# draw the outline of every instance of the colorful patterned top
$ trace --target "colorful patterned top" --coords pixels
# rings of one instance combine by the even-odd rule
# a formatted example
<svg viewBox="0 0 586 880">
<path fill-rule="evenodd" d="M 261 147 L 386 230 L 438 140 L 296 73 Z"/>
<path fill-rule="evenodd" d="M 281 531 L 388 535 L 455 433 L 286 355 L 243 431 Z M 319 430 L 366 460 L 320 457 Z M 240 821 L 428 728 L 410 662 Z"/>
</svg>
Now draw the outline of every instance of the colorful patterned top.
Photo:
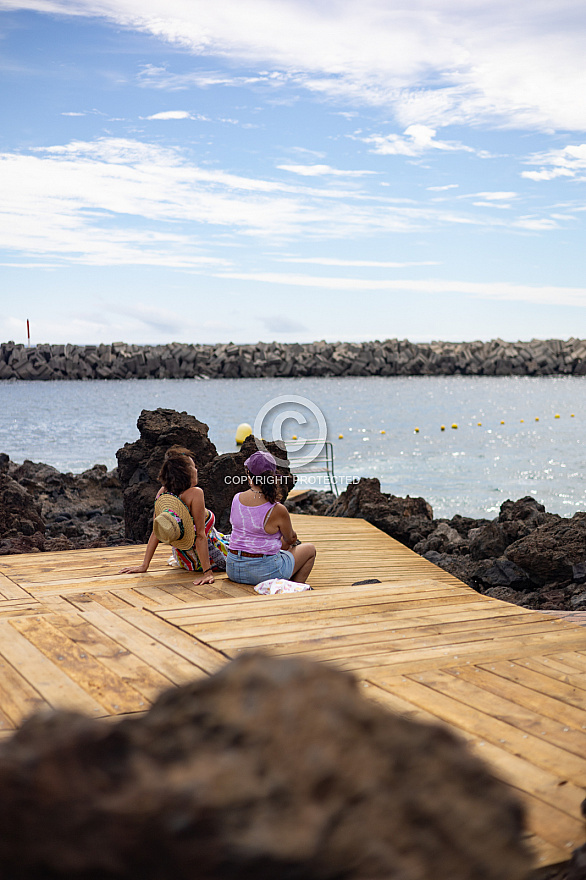
<svg viewBox="0 0 586 880">
<path fill-rule="evenodd" d="M 211 566 L 215 570 L 226 571 L 226 558 L 228 550 L 229 536 L 221 533 L 215 528 L 215 514 L 206 508 L 204 529 L 208 540 L 208 552 Z M 196 551 L 194 542 L 193 547 L 182 551 L 172 546 L 172 556 L 168 563 L 189 571 L 203 571 L 203 566 Z M 157 497 L 166 491 L 163 486 L 157 493 Z"/>
</svg>

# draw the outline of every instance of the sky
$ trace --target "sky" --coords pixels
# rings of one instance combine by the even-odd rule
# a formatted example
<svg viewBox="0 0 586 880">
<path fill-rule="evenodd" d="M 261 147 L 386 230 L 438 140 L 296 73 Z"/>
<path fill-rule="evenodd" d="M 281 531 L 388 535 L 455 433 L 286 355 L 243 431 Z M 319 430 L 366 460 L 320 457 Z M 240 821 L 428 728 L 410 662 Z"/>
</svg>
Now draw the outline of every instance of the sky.
<svg viewBox="0 0 586 880">
<path fill-rule="evenodd" d="M 280 341 L 407 339 L 414 341 L 586 337 L 585 215 L 586 153 L 586 4 L 577 0 L 208 0 L 0 0 L 0 341 L 27 342 L 27 319 L 32 343 L 202 343 Z"/>
</svg>

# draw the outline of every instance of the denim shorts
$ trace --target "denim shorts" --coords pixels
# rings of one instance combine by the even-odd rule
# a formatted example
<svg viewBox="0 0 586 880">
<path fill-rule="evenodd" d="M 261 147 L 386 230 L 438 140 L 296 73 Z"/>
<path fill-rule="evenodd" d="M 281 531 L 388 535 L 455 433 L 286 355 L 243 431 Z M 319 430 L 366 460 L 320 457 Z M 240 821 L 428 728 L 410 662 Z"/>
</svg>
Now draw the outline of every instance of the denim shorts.
<svg viewBox="0 0 586 880">
<path fill-rule="evenodd" d="M 234 582 L 253 585 L 272 578 L 290 579 L 294 569 L 294 555 L 289 551 L 281 550 L 278 554 L 255 557 L 248 557 L 239 555 L 239 551 L 229 551 L 226 560 L 226 571 L 229 578 Z"/>
</svg>

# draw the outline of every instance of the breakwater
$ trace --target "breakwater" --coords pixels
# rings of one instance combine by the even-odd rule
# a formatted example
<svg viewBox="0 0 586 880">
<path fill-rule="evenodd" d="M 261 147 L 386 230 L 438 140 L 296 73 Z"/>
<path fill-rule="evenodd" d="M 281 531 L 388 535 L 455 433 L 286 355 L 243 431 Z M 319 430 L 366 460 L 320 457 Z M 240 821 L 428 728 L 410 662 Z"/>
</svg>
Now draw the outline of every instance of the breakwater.
<svg viewBox="0 0 586 880">
<path fill-rule="evenodd" d="M 0 344 L 0 380 L 72 380 L 95 379 L 240 378 L 350 376 L 474 375 L 485 376 L 544 376 L 557 374 L 586 375 L 586 340 L 573 338 L 508 342 L 499 339 L 461 343 L 447 342 L 416 343 L 395 339 L 358 343 L 336 342 L 231 344 L 212 345 L 173 343 L 161 345 L 136 345 L 119 342 L 98 345 L 42 344 L 31 348 L 10 342 Z"/>
</svg>

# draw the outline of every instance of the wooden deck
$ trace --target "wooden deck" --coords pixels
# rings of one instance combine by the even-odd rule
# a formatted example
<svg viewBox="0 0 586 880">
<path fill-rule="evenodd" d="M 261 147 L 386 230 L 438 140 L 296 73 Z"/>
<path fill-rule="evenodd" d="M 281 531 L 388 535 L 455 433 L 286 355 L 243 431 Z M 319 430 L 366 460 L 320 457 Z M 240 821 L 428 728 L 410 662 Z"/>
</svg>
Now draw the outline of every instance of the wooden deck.
<svg viewBox="0 0 586 880">
<path fill-rule="evenodd" d="M 319 559 L 311 576 L 312 592 L 272 597 L 257 596 L 250 587 L 234 584 L 221 575 L 213 586 L 193 588 L 191 574 L 167 566 L 168 548 L 159 547 L 148 574 L 119 575 L 118 568 L 142 559 L 142 546 L 0 557 L 0 736 L 9 736 L 32 711 L 61 706 L 99 718 L 144 712 L 161 690 L 216 671 L 241 651 L 257 648 L 279 655 L 312 657 L 353 672 L 367 696 L 392 710 L 419 720 L 445 723 L 456 730 L 522 797 L 528 810 L 531 841 L 539 867 L 566 861 L 574 848 L 586 842 L 586 830 L 579 813 L 586 786 L 586 629 L 567 616 L 534 612 L 482 596 L 361 520 L 296 516 L 293 523 L 301 538 L 316 543 Z M 375 578 L 383 583 L 353 586 L 354 582 Z"/>
</svg>

